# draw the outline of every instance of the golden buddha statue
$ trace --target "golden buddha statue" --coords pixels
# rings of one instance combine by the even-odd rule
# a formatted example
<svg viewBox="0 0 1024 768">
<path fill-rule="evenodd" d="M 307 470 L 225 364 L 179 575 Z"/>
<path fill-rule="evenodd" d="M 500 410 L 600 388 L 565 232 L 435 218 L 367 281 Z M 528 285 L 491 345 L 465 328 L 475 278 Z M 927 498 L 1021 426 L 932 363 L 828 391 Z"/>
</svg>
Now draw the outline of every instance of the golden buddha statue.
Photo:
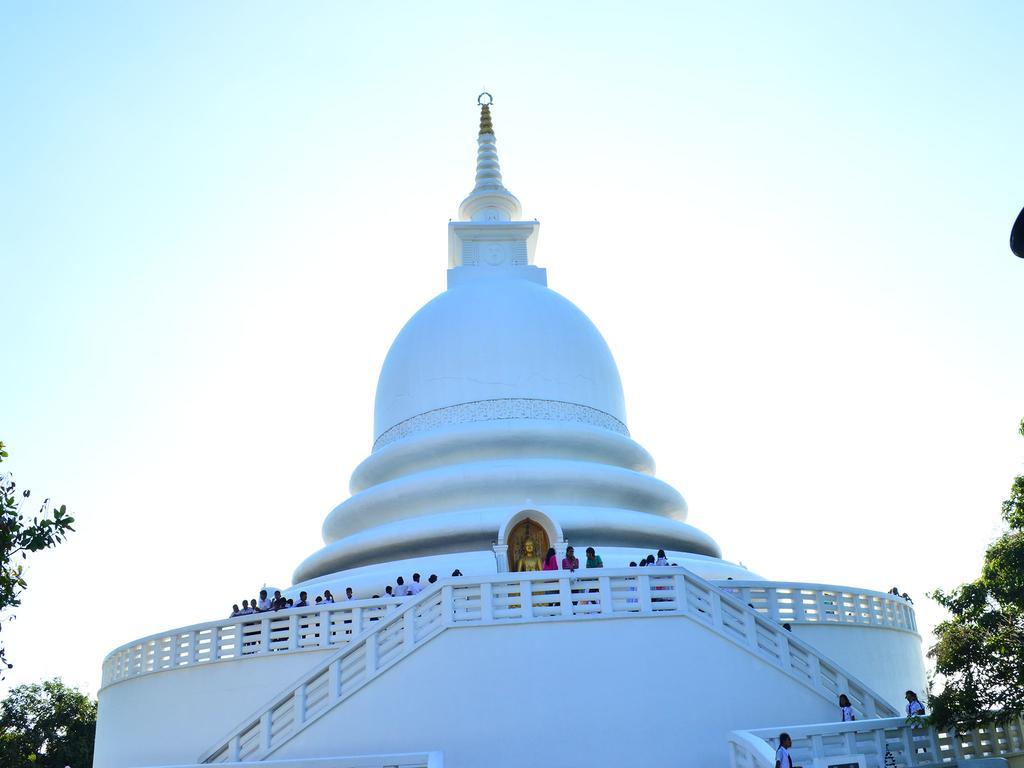
<svg viewBox="0 0 1024 768">
<path fill-rule="evenodd" d="M 529 571 L 539 571 L 543 570 L 543 560 L 535 553 L 535 545 L 532 539 L 527 538 L 524 542 L 523 547 L 523 553 L 518 560 L 516 564 L 516 571 L 520 572 Z"/>
</svg>

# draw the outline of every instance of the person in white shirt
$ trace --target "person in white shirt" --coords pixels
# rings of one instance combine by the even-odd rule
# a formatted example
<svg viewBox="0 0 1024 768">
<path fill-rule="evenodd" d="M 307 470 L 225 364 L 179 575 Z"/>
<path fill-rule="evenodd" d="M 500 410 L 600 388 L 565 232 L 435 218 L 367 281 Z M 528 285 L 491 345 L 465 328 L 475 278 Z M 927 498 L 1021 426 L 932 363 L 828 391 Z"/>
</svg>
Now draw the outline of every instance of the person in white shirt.
<svg viewBox="0 0 1024 768">
<path fill-rule="evenodd" d="M 353 595 L 353 589 L 347 586 L 346 591 L 345 601 L 351 601 L 355 599 Z"/>
<path fill-rule="evenodd" d="M 336 602 L 330 590 L 329 589 L 324 591 L 324 602 L 332 604 Z"/>
<path fill-rule="evenodd" d="M 776 752 L 776 757 L 775 768 L 794 768 L 789 750 L 792 745 L 791 737 L 786 733 L 781 733 L 779 737 L 780 746 Z"/>
<path fill-rule="evenodd" d="M 916 716 L 925 716 L 925 708 L 922 702 L 920 702 L 915 692 L 911 690 L 906 690 L 905 697 L 908 702 L 906 708 L 907 717 Z"/>
<path fill-rule="evenodd" d="M 268 597 L 268 593 L 265 589 L 260 591 L 259 595 L 258 606 L 258 610 L 261 612 L 270 610 L 271 606 L 271 602 Z"/>
<path fill-rule="evenodd" d="M 414 573 L 412 579 L 412 583 L 408 585 L 408 595 L 417 595 L 423 590 L 424 586 L 420 582 L 420 573 Z"/>
<path fill-rule="evenodd" d="M 855 721 L 855 717 L 853 711 L 849 698 L 846 694 L 840 694 L 839 699 L 839 706 L 841 710 L 841 720 L 844 722 L 848 722 Z"/>
<path fill-rule="evenodd" d="M 404 583 L 404 578 L 400 576 L 396 581 L 396 586 L 393 593 L 395 597 L 403 597 L 409 595 L 409 587 Z"/>
<path fill-rule="evenodd" d="M 665 551 L 662 549 L 660 549 L 657 554 L 657 559 L 654 564 L 657 566 L 668 566 L 669 564 Z"/>
</svg>

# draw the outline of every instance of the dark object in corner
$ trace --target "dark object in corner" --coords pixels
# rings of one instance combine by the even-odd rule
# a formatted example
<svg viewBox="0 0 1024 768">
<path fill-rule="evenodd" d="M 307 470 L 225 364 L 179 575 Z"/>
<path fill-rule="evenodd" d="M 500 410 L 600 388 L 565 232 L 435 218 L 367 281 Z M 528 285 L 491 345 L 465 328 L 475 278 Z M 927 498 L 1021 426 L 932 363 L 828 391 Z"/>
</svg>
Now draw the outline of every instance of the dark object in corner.
<svg viewBox="0 0 1024 768">
<path fill-rule="evenodd" d="M 1021 258 L 1024 258 L 1024 209 L 1022 209 L 1015 222 L 1012 228 L 1010 238 L 1010 247 L 1014 254 Z"/>
</svg>

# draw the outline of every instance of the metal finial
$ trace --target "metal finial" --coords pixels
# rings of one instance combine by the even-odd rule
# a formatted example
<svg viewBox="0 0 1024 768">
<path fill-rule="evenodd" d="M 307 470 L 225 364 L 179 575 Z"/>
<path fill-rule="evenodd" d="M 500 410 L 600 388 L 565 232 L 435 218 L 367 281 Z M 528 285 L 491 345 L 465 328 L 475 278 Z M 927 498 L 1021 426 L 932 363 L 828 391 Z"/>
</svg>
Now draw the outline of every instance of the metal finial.
<svg viewBox="0 0 1024 768">
<path fill-rule="evenodd" d="M 477 104 L 481 106 L 490 106 L 493 102 L 493 97 L 489 92 L 484 91 L 478 95 Z M 486 102 L 483 100 L 486 96 Z"/>
</svg>

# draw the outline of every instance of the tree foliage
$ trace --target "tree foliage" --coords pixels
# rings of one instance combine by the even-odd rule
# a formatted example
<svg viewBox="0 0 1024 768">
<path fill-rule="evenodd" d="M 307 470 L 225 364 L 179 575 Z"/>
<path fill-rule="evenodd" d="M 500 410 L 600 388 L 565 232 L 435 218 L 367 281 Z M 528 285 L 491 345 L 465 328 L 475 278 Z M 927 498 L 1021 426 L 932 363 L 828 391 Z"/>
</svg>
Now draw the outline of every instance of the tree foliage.
<svg viewBox="0 0 1024 768">
<path fill-rule="evenodd" d="M 10 474 L 0 474 L 0 613 L 21 604 L 20 595 L 27 585 L 24 570 L 24 563 L 29 553 L 51 548 L 64 540 L 68 532 L 73 531 L 74 518 L 68 515 L 64 505 L 50 512 L 48 498 L 43 504 L 38 514 L 29 520 L 21 513 L 21 508 L 28 500 L 30 491 L 22 490 L 19 498 L 15 482 Z M 0 643 L 0 669 L 10 668 L 2 643 Z M 9 455 L 0 441 L 0 464 Z"/>
<path fill-rule="evenodd" d="M 18 768 L 33 766 L 37 768 L 88 768 L 92 767 L 97 710 L 97 703 L 77 689 L 66 686 L 59 678 L 13 688 L 0 706 L 0 765 Z"/>
<path fill-rule="evenodd" d="M 928 654 L 936 660 L 936 671 L 945 678 L 944 689 L 930 700 L 934 720 L 940 725 L 968 730 L 982 722 L 1007 720 L 1024 712 L 1024 474 L 1014 479 L 1009 498 L 1002 504 L 1002 517 L 1009 528 L 987 548 L 980 577 L 949 592 L 938 590 L 930 595 L 951 613 L 951 617 L 938 625 L 935 631 L 937 642 Z M 1024 436 L 1024 423 L 1022 419 L 1019 432 Z"/>
</svg>

